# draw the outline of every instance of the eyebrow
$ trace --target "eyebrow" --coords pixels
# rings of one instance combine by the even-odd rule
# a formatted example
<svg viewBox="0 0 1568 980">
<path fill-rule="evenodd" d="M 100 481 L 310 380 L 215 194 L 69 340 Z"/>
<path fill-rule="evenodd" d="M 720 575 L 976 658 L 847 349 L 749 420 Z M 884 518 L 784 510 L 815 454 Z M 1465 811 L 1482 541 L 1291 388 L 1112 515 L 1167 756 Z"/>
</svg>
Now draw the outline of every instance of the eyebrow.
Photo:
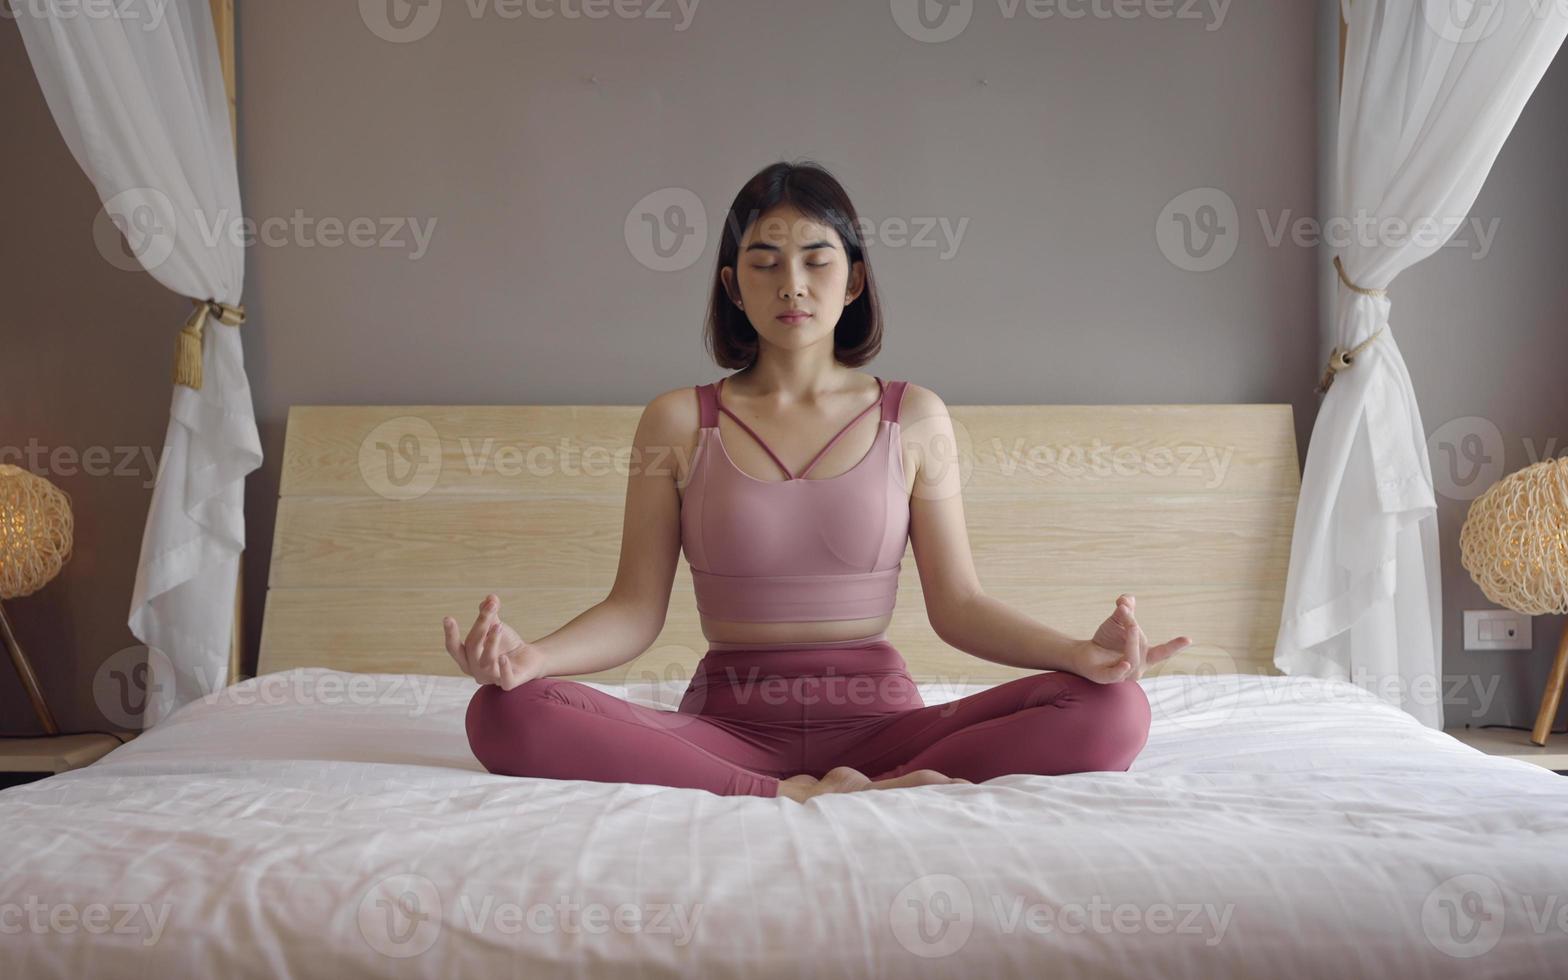
<svg viewBox="0 0 1568 980">
<path fill-rule="evenodd" d="M 777 246 L 762 242 L 755 242 L 745 248 L 745 252 L 760 251 L 777 253 L 781 251 Z M 830 241 L 822 240 L 804 245 L 802 250 L 832 249 L 836 247 Z"/>
</svg>

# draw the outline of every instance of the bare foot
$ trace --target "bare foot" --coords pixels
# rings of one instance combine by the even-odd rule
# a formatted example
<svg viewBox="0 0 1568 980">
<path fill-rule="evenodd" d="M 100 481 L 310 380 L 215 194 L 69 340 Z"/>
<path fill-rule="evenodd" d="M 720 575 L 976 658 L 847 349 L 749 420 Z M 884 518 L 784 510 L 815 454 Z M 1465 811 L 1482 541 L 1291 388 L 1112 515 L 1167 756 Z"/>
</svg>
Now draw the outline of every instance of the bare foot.
<svg viewBox="0 0 1568 980">
<path fill-rule="evenodd" d="M 934 770 L 917 770 L 896 778 L 874 781 L 862 773 L 850 767 L 838 767 L 826 773 L 819 781 L 806 774 L 800 774 L 780 781 L 778 795 L 802 802 L 816 796 L 831 793 L 855 792 L 874 789 L 888 789 L 926 785 L 938 785 L 970 782 L 966 780 L 948 777 Z"/>
</svg>

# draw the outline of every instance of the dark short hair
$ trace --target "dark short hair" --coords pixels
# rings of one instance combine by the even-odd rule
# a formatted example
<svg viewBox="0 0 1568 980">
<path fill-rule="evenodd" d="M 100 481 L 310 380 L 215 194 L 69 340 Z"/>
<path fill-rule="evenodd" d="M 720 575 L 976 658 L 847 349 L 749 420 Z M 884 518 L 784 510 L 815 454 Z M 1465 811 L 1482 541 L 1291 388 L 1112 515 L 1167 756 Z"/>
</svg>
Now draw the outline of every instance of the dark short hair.
<svg viewBox="0 0 1568 980">
<path fill-rule="evenodd" d="M 775 206 L 788 203 L 813 220 L 831 227 L 842 239 L 851 268 L 856 260 L 863 264 L 864 282 L 862 293 L 844 309 L 834 333 L 835 359 L 848 366 L 857 368 L 873 359 L 881 348 L 882 318 L 875 280 L 859 234 L 861 221 L 840 182 L 818 164 L 805 161 L 797 163 L 779 162 L 766 167 L 750 179 L 737 194 L 725 218 L 705 327 L 705 343 L 717 364 L 726 368 L 746 368 L 755 362 L 759 350 L 758 336 L 743 310 L 737 308 L 724 288 L 721 269 L 737 267 L 740 243 L 749 227 Z"/>
</svg>

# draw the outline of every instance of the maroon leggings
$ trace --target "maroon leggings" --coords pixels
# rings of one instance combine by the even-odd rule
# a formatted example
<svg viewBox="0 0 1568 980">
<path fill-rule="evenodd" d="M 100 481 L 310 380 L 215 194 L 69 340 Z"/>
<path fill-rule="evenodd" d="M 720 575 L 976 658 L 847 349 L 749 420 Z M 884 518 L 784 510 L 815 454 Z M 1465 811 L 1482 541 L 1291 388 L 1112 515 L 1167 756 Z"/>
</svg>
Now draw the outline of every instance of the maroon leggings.
<svg viewBox="0 0 1568 980">
<path fill-rule="evenodd" d="M 879 780 L 926 768 L 977 783 L 1001 775 L 1127 770 L 1146 742 L 1152 711 L 1138 681 L 1100 684 L 1068 671 L 1036 672 L 944 704 L 925 706 L 900 653 L 882 636 L 828 646 L 813 644 L 710 651 L 701 659 L 676 711 L 643 706 L 572 680 L 539 678 L 507 691 L 489 683 L 478 688 L 467 709 L 466 728 L 473 754 L 492 774 L 653 784 L 704 789 L 720 795 L 777 796 L 779 779 L 804 772 L 819 778 L 834 767 L 849 766 Z"/>
</svg>

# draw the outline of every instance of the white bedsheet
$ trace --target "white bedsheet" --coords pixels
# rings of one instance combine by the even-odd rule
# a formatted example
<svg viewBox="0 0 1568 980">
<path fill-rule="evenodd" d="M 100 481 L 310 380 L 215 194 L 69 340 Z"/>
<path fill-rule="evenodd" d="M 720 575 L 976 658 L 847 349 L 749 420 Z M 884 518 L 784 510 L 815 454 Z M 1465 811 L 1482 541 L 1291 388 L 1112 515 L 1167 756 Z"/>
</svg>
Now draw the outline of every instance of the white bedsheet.
<svg viewBox="0 0 1568 980">
<path fill-rule="evenodd" d="M 1307 678 L 1146 678 L 1155 719 L 1148 745 L 1129 772 L 1000 777 L 987 783 L 829 796 L 807 804 L 654 786 L 492 777 L 469 754 L 461 723 L 472 681 L 419 675 L 352 675 L 310 668 L 243 682 L 217 702 L 196 702 L 91 767 L 0 793 L 0 973 L 2 977 L 693 976 L 1412 977 L 1543 977 L 1568 973 L 1568 779 L 1527 764 L 1485 756 L 1348 684 Z M 610 689 L 639 702 L 673 707 L 680 683 Z M 933 704 L 979 688 L 924 688 Z"/>
</svg>

